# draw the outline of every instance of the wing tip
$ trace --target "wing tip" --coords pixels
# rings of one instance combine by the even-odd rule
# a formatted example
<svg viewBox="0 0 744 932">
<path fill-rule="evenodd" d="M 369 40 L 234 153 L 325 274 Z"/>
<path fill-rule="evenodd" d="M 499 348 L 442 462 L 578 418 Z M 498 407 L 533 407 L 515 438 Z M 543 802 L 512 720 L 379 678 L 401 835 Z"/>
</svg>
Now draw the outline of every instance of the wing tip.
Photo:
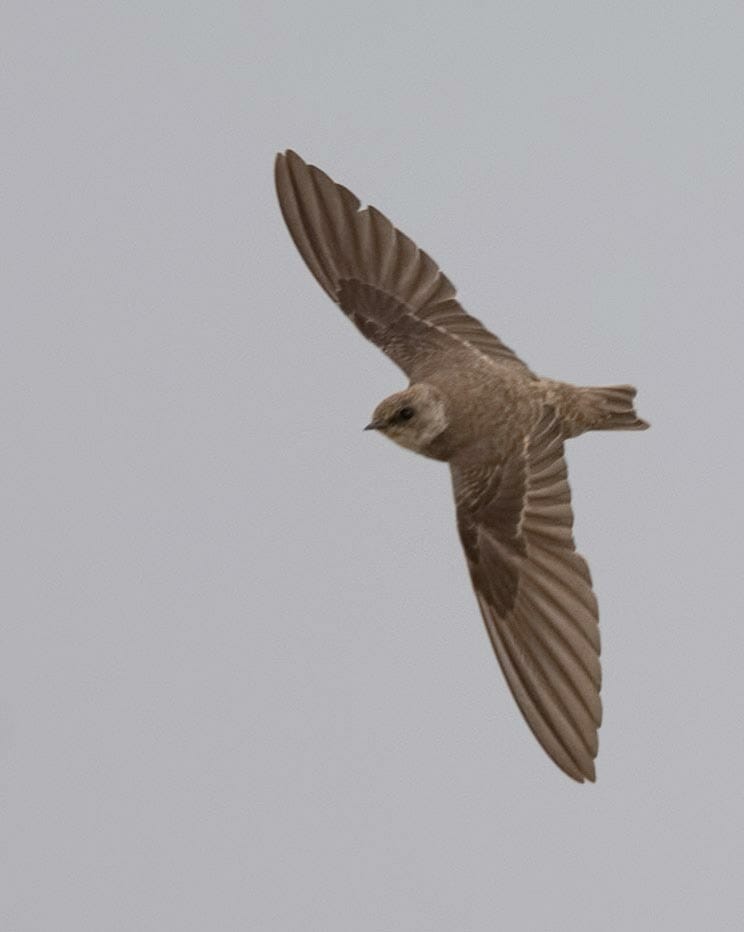
<svg viewBox="0 0 744 932">
<path fill-rule="evenodd" d="M 595 763 L 592 759 L 591 765 L 582 769 L 573 772 L 565 769 L 559 763 L 558 765 L 566 774 L 576 782 L 581 784 L 588 783 L 595 784 L 597 779 Z"/>
<path fill-rule="evenodd" d="M 588 760 L 578 761 L 573 754 L 568 754 L 568 761 L 564 756 L 560 759 L 554 755 L 540 742 L 550 760 L 565 774 L 571 779 L 577 783 L 581 784 L 588 783 L 595 784 L 597 779 L 595 762 L 596 754 Z"/>
<path fill-rule="evenodd" d="M 289 148 L 285 150 L 277 152 L 274 159 L 274 167 L 275 179 L 279 179 L 281 175 L 291 173 L 293 169 L 301 168 L 305 169 L 309 167 L 299 155 L 293 149 Z"/>
</svg>

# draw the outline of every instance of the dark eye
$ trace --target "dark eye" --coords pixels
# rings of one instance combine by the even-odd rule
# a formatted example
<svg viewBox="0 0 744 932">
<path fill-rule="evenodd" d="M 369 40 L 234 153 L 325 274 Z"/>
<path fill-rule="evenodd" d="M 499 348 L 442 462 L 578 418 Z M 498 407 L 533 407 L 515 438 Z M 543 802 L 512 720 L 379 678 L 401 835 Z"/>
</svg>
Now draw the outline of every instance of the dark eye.
<svg viewBox="0 0 744 932">
<path fill-rule="evenodd" d="M 404 407 L 399 411 L 398 416 L 399 419 L 405 421 L 409 420 L 413 417 L 415 413 L 413 408 L 409 407 Z"/>
</svg>

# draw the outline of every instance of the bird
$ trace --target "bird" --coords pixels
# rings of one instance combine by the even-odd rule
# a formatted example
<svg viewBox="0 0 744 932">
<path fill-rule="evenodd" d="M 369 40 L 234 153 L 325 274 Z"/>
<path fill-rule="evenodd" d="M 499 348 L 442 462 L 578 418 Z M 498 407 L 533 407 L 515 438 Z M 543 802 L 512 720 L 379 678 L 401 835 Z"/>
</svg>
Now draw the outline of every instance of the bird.
<svg viewBox="0 0 744 932">
<path fill-rule="evenodd" d="M 275 158 L 275 184 L 280 210 L 294 244 L 314 278 L 366 338 L 381 349 L 409 378 L 409 385 L 378 403 L 365 429 L 375 431 L 407 449 L 449 465 L 456 509 L 456 521 L 476 599 L 496 656 L 518 708 L 544 751 L 562 771 L 578 782 L 595 781 L 602 711 L 598 607 L 588 566 L 574 545 L 571 497 L 564 451 L 565 441 L 592 430 L 644 430 L 650 425 L 634 411 L 635 388 L 627 384 L 587 388 L 536 375 L 511 349 L 461 306 L 454 286 L 433 259 L 372 205 L 363 207 L 355 194 L 289 149 Z"/>
</svg>

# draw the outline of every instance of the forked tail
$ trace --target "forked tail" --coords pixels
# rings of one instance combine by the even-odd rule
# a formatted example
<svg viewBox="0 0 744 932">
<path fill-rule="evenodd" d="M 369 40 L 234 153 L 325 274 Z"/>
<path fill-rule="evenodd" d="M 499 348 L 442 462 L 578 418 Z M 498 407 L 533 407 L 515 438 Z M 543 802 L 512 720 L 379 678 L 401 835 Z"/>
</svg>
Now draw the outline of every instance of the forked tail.
<svg viewBox="0 0 744 932">
<path fill-rule="evenodd" d="M 650 426 L 648 422 L 638 417 L 634 408 L 635 388 L 629 385 L 617 385 L 613 386 L 580 388 L 582 407 L 587 413 L 592 413 L 590 430 L 645 430 Z"/>
</svg>

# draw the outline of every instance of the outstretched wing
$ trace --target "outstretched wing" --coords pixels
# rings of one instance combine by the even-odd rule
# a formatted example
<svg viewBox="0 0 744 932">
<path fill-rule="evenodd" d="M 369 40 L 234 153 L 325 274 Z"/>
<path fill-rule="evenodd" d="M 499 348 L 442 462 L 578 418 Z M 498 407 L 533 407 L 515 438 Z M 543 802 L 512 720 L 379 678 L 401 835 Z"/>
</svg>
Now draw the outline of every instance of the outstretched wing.
<svg viewBox="0 0 744 932">
<path fill-rule="evenodd" d="M 541 745 L 558 766 L 577 781 L 595 780 L 594 760 L 598 749 L 598 731 L 601 719 L 598 611 L 587 563 L 575 550 L 572 532 L 573 517 L 560 426 L 552 409 L 548 407 L 520 450 L 498 466 L 481 464 L 452 470 L 459 531 L 479 605 L 492 643 L 515 700 Z"/>
<path fill-rule="evenodd" d="M 355 195 L 291 151 L 277 155 L 275 166 L 276 187 L 282 214 L 297 248 L 314 277 L 366 337 L 383 350 L 413 381 L 423 378 L 431 367 L 437 367 L 443 353 L 451 365 L 459 353 L 467 357 L 474 353 L 500 365 L 516 366 L 532 374 L 510 349 L 459 305 L 454 287 L 431 258 L 372 206 L 362 209 Z"/>
</svg>

